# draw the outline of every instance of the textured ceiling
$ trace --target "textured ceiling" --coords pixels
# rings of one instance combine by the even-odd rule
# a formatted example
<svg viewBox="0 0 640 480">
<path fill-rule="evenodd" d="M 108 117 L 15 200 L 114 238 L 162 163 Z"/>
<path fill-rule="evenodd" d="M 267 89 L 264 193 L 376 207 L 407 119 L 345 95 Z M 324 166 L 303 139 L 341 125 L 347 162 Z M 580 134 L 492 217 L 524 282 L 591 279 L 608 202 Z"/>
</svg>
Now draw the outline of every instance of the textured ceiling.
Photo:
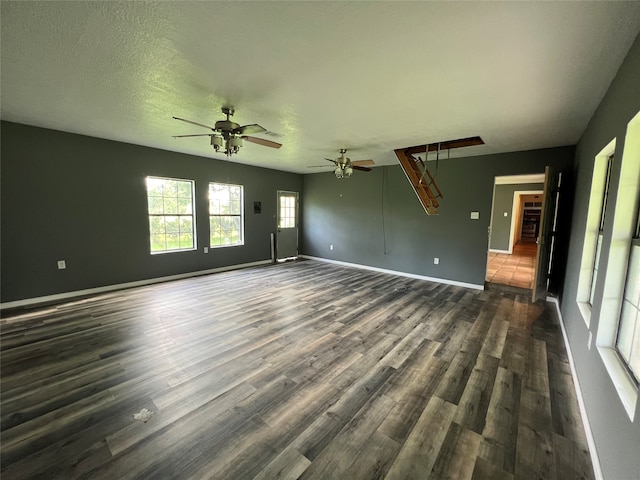
<svg viewBox="0 0 640 480">
<path fill-rule="evenodd" d="M 1 1 L 1 118 L 11 121 L 215 158 L 225 158 L 211 149 L 207 137 L 172 139 L 172 135 L 207 132 L 203 129 L 171 119 L 174 115 L 210 125 L 223 118 L 220 108 L 228 103 L 236 108 L 235 121 L 241 124 L 258 123 L 280 136 L 264 136 L 285 144 L 278 150 L 247 143 L 232 161 L 302 173 L 319 172 L 307 166 L 324 164 L 323 157 L 337 158 L 339 148 L 349 147 L 352 160 L 371 158 L 379 165 L 397 163 L 392 149 L 480 134 L 487 145 L 461 149 L 457 155 L 472 155 L 558 146 L 576 143 L 640 29 L 640 2 L 132 2 L 15 2 Z"/>
</svg>

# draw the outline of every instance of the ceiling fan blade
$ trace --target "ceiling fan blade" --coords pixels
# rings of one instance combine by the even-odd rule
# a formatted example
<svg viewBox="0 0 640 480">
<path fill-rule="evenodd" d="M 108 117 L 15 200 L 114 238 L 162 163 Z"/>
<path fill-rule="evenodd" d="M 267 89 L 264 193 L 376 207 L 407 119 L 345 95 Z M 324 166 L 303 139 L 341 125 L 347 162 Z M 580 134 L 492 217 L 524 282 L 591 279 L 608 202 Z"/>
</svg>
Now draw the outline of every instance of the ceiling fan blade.
<svg viewBox="0 0 640 480">
<path fill-rule="evenodd" d="M 241 126 L 234 130 L 234 133 L 241 135 L 250 134 L 263 133 L 268 131 L 263 127 L 257 124 L 251 124 L 249 125 Z"/>
<path fill-rule="evenodd" d="M 278 148 L 282 147 L 282 144 L 268 140 L 256 137 L 248 136 L 242 136 L 241 138 L 249 142 L 273 148 Z"/>
<path fill-rule="evenodd" d="M 340 164 L 335 160 L 326 158 L 324 159 L 328 161 L 329 161 L 335 164 L 336 165 Z"/>
<path fill-rule="evenodd" d="M 352 161 L 351 164 L 353 166 L 368 166 L 375 165 L 375 163 L 374 161 L 369 159 L 370 160 L 364 160 Z"/>
<path fill-rule="evenodd" d="M 178 120 L 195 125 L 200 126 L 214 131 L 216 130 L 212 127 L 202 124 L 192 121 L 178 117 L 175 117 L 175 116 L 171 118 Z"/>
<path fill-rule="evenodd" d="M 171 137 L 176 138 L 191 137 L 204 136 L 211 136 L 215 134 L 189 134 L 187 135 L 175 135 Z"/>
<path fill-rule="evenodd" d="M 313 165 L 311 166 L 306 167 L 309 168 L 334 168 L 328 165 Z"/>
<path fill-rule="evenodd" d="M 359 166 L 354 166 L 352 163 L 352 168 L 355 170 L 368 172 L 372 170 L 371 168 Z"/>
</svg>

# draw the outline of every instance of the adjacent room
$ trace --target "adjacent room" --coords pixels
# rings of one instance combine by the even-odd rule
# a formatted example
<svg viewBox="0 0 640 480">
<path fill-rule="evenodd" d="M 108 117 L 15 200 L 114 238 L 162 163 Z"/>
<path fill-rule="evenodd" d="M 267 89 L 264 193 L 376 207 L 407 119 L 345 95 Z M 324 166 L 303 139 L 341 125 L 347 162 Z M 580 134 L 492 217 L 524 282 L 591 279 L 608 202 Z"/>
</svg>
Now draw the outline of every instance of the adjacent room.
<svg viewBox="0 0 640 480">
<path fill-rule="evenodd" d="M 1 1 L 0 287 L 0 475 L 4 479 L 57 478 L 373 479 L 639 479 L 640 467 L 640 2 L 151 1 Z"/>
</svg>

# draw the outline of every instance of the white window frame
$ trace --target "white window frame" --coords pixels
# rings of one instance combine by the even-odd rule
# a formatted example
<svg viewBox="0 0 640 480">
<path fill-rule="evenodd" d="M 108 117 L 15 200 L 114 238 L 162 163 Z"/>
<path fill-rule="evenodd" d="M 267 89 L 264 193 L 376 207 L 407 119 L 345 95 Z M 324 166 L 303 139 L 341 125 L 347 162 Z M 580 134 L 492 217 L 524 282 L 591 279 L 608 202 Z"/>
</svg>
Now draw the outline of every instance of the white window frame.
<svg viewBox="0 0 640 480">
<path fill-rule="evenodd" d="M 635 235 L 637 216 L 637 206 L 640 199 L 640 140 L 640 111 L 628 124 L 621 164 L 619 182 L 615 200 L 615 206 L 610 246 L 604 274 L 603 285 L 596 341 L 597 349 L 610 376 L 629 418 L 633 421 L 638 399 L 638 386 L 633 379 L 625 363 L 616 348 L 616 341 L 629 260 L 632 237 Z"/>
<path fill-rule="evenodd" d="M 638 213 L 635 234 L 631 242 L 625 285 L 623 293 L 621 312 L 618 324 L 615 347 L 622 359 L 628 367 L 637 385 L 640 380 L 640 369 L 637 363 L 640 359 L 640 288 L 640 240 L 640 212 Z M 623 318 L 625 314 L 629 315 L 626 320 L 635 319 L 625 324 L 632 329 L 623 333 Z M 632 263 L 632 254 L 635 259 Z M 628 354 L 624 351 L 629 350 Z"/>
<path fill-rule="evenodd" d="M 244 186 L 242 185 L 232 184 L 220 182 L 209 182 L 209 230 L 209 243 L 210 248 L 223 248 L 228 247 L 243 246 L 245 242 L 244 223 L 245 223 L 244 200 Z M 229 189 L 232 187 L 240 189 L 240 198 L 239 213 L 228 213 L 224 214 L 218 213 L 212 213 L 212 200 L 210 197 L 211 187 L 214 185 L 223 186 Z M 232 243 L 215 244 L 212 242 L 213 238 L 213 232 L 211 228 L 211 219 L 215 217 L 238 217 L 240 220 L 240 231 L 239 229 L 240 238 L 238 242 Z"/>
<path fill-rule="evenodd" d="M 195 180 L 155 176 L 146 176 L 145 181 L 145 185 L 147 193 L 147 209 L 149 233 L 149 250 L 151 255 L 190 251 L 197 250 L 196 222 L 195 213 Z M 190 209 L 190 213 L 166 213 L 163 206 L 163 213 L 151 213 L 151 209 L 148 182 L 151 179 L 155 180 L 185 182 L 190 184 L 191 198 Z M 191 217 L 191 226 L 192 246 L 187 248 L 166 248 L 162 250 L 153 250 L 151 217 L 181 217 Z M 163 202 L 165 197 L 163 191 Z"/>
<path fill-rule="evenodd" d="M 596 260 L 596 252 L 600 230 L 601 218 L 603 214 L 603 201 L 607 180 L 607 173 L 610 157 L 614 154 L 616 146 L 616 139 L 613 139 L 595 158 L 587 215 L 582 256 L 578 281 L 576 303 L 588 329 L 590 325 L 592 310 L 591 295 L 594 272 Z"/>
</svg>

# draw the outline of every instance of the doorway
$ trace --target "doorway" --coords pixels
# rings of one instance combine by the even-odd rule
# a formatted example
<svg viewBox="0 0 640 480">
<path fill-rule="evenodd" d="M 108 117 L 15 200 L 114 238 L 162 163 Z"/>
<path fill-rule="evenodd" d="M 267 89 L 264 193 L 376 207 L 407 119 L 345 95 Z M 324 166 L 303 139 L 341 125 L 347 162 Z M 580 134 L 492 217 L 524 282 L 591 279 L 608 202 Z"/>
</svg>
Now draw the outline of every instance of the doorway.
<svg viewBox="0 0 640 480">
<path fill-rule="evenodd" d="M 540 216 L 544 185 L 544 174 L 499 177 L 495 180 L 489 239 L 489 247 L 485 280 L 488 288 L 496 288 L 496 285 L 531 290 L 534 285 L 537 250 L 537 238 L 540 227 Z"/>
<path fill-rule="evenodd" d="M 276 258 L 277 261 L 283 261 L 291 259 L 296 259 L 298 256 L 299 194 L 298 192 L 284 191 L 277 191 L 278 198 L 277 203 L 278 207 L 277 212 Z"/>
</svg>

